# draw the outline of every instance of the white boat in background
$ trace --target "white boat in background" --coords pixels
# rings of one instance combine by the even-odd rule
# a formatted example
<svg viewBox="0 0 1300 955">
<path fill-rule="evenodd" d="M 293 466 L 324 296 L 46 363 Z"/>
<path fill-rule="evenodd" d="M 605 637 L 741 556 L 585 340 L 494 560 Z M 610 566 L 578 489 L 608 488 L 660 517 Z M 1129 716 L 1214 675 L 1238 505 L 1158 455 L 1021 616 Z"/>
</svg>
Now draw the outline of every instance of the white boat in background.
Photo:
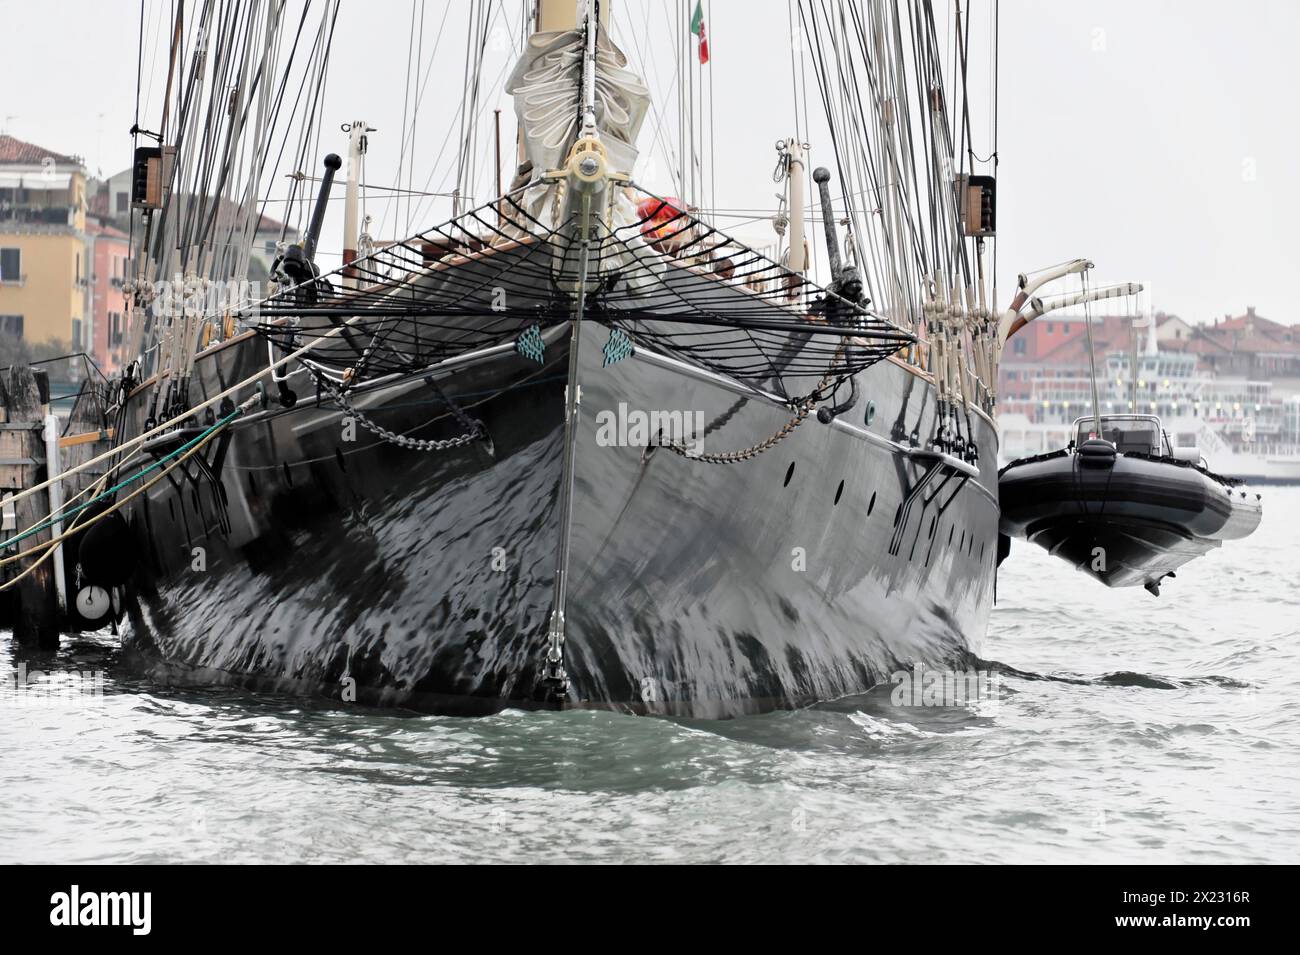
<svg viewBox="0 0 1300 955">
<path fill-rule="evenodd" d="M 1300 484 L 1300 448 L 1280 446 L 1253 448 L 1251 442 L 1235 445 L 1213 426 L 1192 418 L 1184 418 L 1169 422 L 1169 432 L 1181 446 L 1194 445 L 1215 461 L 1216 469 L 1225 476 L 1241 479 L 1249 483 Z"/>
<path fill-rule="evenodd" d="M 1211 422 L 1185 416 L 1166 421 L 1166 429 L 1175 445 L 1181 447 L 1195 446 L 1208 458 L 1214 461 L 1216 471 L 1225 476 L 1240 479 L 1252 484 L 1300 484 L 1300 447 L 1274 444 L 1251 447 L 1253 442 L 1233 441 Z M 999 459 L 1000 466 L 1021 458 L 1052 451 L 1066 445 L 1071 437 L 1071 423 L 1064 421 L 1032 422 L 1024 413 L 1005 413 L 998 416 L 1001 437 Z"/>
<path fill-rule="evenodd" d="M 1221 474 L 1255 483 L 1300 483 L 1300 395 L 1275 391 L 1274 381 L 1249 377 L 1216 375 L 1199 367 L 1195 354 L 1162 349 L 1151 334 L 1141 355 L 1120 348 L 1098 357 L 1098 410 L 1103 414 L 1158 414 L 1176 447 L 1198 447 Z M 1020 378 L 1002 382 L 999 391 L 1000 464 L 1065 447 L 1072 435 L 1071 422 L 1091 409 L 1086 371 L 1045 361 L 1040 368 L 1019 368 Z"/>
</svg>

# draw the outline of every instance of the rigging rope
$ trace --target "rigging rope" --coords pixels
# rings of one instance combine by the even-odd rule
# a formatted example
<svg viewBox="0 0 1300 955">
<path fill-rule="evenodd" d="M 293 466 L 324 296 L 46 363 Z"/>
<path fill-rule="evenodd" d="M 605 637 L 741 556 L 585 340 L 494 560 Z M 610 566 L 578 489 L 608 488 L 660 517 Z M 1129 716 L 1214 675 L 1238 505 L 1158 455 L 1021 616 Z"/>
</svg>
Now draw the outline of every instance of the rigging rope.
<svg viewBox="0 0 1300 955">
<path fill-rule="evenodd" d="M 39 557 L 28 567 L 16 576 L 0 585 L 0 592 L 10 589 L 44 563 L 64 540 L 117 512 L 133 499 L 146 492 L 169 475 L 171 471 L 196 454 L 213 438 L 218 431 L 244 412 L 254 399 L 250 399 L 223 420 L 172 454 L 185 452 L 154 478 L 105 510 L 81 522 L 75 519 L 72 527 L 46 542 L 0 560 L 1 567 L 41 552 Z M 147 473 L 150 467 L 108 492 L 103 493 L 70 512 L 80 517 L 78 512 L 101 500 Z M 5 547 L 20 540 L 30 534 L 24 534 L 6 542 Z"/>
<path fill-rule="evenodd" d="M 344 332 L 362 316 L 358 315 L 344 321 L 305 345 L 287 354 L 239 382 L 187 409 L 168 420 L 86 462 L 62 472 L 57 476 L 14 494 L 7 500 L 14 502 L 45 489 L 57 481 L 64 481 L 68 478 L 163 433 L 192 415 L 212 406 L 242 390 L 255 384 L 278 368 L 317 349 L 326 341 Z"/>
</svg>

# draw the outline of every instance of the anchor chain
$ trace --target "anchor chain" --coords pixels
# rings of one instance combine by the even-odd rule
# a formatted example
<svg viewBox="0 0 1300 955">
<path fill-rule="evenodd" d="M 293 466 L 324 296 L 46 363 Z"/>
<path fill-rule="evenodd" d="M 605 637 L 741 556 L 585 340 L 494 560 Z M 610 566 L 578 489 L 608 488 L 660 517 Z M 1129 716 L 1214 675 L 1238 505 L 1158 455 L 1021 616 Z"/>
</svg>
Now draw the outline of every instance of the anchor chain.
<svg viewBox="0 0 1300 955">
<path fill-rule="evenodd" d="M 733 464 L 754 458 L 779 443 L 797 428 L 809 416 L 816 406 L 816 401 L 809 397 L 803 404 L 799 405 L 796 414 L 771 436 L 762 442 L 740 450 L 715 454 L 691 453 L 685 446 L 673 443 L 669 443 L 662 445 L 680 456 L 693 460 L 717 464 Z"/>
<path fill-rule="evenodd" d="M 803 402 L 795 406 L 796 414 L 767 439 L 744 449 L 713 454 L 691 453 L 684 444 L 669 443 L 662 445 L 677 454 L 691 460 L 714 464 L 736 464 L 753 458 L 778 444 L 803 423 L 816 407 L 818 401 L 834 376 L 832 370 L 828 370 L 816 387 Z M 714 425 L 719 428 L 728 421 L 739 409 L 741 402 L 737 402 Z M 844 351 L 841 346 L 832 360 L 832 366 Z"/>
<path fill-rule="evenodd" d="M 385 428 L 367 417 L 355 407 L 343 391 L 337 388 L 328 379 L 312 370 L 313 377 L 348 416 L 352 417 L 364 428 L 383 440 L 404 448 L 426 452 L 434 452 L 452 450 L 486 438 L 487 434 L 482 423 L 470 417 L 444 395 L 431 376 L 424 380 L 431 385 L 450 410 L 455 418 L 467 429 L 465 433 L 449 439 L 420 439 L 397 433 Z"/>
</svg>

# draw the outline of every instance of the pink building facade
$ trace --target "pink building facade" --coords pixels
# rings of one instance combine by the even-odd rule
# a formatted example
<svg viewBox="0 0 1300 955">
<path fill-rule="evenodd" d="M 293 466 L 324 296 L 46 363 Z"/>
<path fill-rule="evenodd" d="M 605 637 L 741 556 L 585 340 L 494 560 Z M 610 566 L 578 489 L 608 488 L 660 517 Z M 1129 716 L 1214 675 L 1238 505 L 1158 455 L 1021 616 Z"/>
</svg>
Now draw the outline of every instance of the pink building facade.
<svg viewBox="0 0 1300 955">
<path fill-rule="evenodd" d="M 107 377 L 120 370 L 126 330 L 126 308 L 124 290 L 128 274 L 129 240 L 125 233 L 110 225 L 101 224 L 92 219 L 87 222 L 87 241 L 91 266 L 90 301 L 87 313 L 90 317 L 90 329 L 83 341 L 83 346 Z"/>
</svg>

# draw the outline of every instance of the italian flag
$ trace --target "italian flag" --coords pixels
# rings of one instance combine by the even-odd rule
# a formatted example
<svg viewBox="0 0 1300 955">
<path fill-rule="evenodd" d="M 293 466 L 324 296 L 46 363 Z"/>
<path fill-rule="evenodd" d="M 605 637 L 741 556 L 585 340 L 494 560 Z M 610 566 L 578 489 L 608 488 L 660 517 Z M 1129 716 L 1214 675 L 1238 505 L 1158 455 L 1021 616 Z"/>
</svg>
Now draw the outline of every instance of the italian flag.
<svg viewBox="0 0 1300 955">
<path fill-rule="evenodd" d="M 699 40 L 699 64 L 706 64 L 709 59 L 708 44 L 701 0 L 697 0 L 690 26 L 690 32 L 696 35 Z"/>
</svg>

